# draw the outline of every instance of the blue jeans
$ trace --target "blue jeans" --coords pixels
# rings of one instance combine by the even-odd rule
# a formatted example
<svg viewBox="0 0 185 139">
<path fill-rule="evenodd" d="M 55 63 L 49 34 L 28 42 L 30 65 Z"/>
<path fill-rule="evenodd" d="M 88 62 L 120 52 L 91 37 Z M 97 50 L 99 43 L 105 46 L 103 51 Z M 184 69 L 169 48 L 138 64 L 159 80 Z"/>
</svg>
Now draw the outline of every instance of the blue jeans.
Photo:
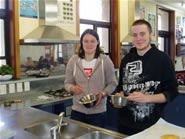
<svg viewBox="0 0 185 139">
<path fill-rule="evenodd" d="M 106 120 L 106 112 L 95 114 L 86 114 L 82 113 L 72 110 L 71 115 L 71 119 L 72 119 L 82 122 L 96 126 L 98 126 L 104 128 L 104 127 Z"/>
</svg>

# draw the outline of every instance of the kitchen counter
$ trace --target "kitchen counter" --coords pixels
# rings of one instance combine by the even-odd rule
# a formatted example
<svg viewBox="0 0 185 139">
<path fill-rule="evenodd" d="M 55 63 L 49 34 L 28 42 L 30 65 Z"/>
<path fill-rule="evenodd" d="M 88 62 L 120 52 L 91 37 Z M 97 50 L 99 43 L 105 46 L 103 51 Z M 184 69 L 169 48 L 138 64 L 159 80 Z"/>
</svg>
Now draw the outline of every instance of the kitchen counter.
<svg viewBox="0 0 185 139">
<path fill-rule="evenodd" d="M 24 93 L 23 95 L 19 95 L 12 97 L 10 96 L 9 98 L 8 96 L 3 99 L 0 99 L 1 100 L 0 103 L 0 107 L 5 107 L 4 104 L 5 101 L 19 100 L 23 100 L 22 101 L 21 103 L 13 104 L 11 105 L 11 109 L 21 109 L 27 107 L 33 106 L 46 105 L 55 104 L 63 102 L 70 100 L 72 100 L 72 96 L 68 97 L 48 97 L 48 95 L 43 93 L 44 92 L 34 92 L 36 91 L 32 92 Z M 185 94 L 185 86 L 179 86 L 178 89 L 179 89 L 179 93 L 181 94 Z"/>
<path fill-rule="evenodd" d="M 11 109 L 21 109 L 27 107 L 33 106 L 46 105 L 46 106 L 51 104 L 55 104 L 63 102 L 70 100 L 72 100 L 72 96 L 68 97 L 48 97 L 48 95 L 40 92 L 33 92 L 29 93 L 24 93 L 24 95 L 22 95 L 14 96 L 12 100 L 12 97 L 7 97 L 4 99 L 0 101 L 0 107 L 5 107 L 4 104 L 5 101 L 16 100 L 22 100 L 22 102 L 21 103 L 13 104 L 11 105 Z M 185 86 L 179 86 L 178 89 L 179 89 L 179 93 L 181 94 L 185 94 Z"/>
<path fill-rule="evenodd" d="M 183 85 L 179 85 L 178 89 L 179 91 L 179 93 L 184 94 L 185 94 L 185 86 Z"/>
<path fill-rule="evenodd" d="M 46 106 L 48 105 L 55 104 L 67 101 L 72 100 L 72 96 L 68 97 L 56 97 L 50 96 L 50 97 L 46 94 L 38 92 L 31 92 L 33 93 L 29 93 L 22 95 L 14 96 L 12 100 L 12 97 L 7 97 L 4 99 L 0 101 L 0 107 L 4 108 L 5 107 L 4 104 L 5 101 L 20 100 L 23 102 L 19 103 L 15 103 L 11 104 L 10 110 L 11 109 L 21 109 L 32 106 L 38 106 L 42 105 Z"/>
<path fill-rule="evenodd" d="M 14 110 L 16 109 L 12 110 L 11 108 L 0 108 L 0 132 L 1 130 L 5 130 L 7 129 L 16 133 L 14 137 L 14 139 L 39 139 L 38 137 L 24 130 L 25 128 L 42 123 L 46 122 L 51 121 L 58 118 L 58 116 L 47 112 L 36 109 L 34 108 L 29 107 L 21 109 Z M 68 122 L 77 123 L 78 125 L 88 127 L 93 129 L 97 131 L 102 131 L 109 134 L 123 138 L 127 137 L 126 136 L 122 134 L 105 129 L 93 126 L 87 124 L 72 120 L 68 118 L 64 118 L 64 121 Z M 2 133 L 1 131 L 0 133 Z"/>
<path fill-rule="evenodd" d="M 157 139 L 161 138 L 162 135 L 168 134 L 172 134 L 178 136 L 183 139 L 185 136 L 185 128 L 172 124 L 168 122 L 161 118 L 160 118 L 157 123 L 152 126 L 151 127 L 146 129 L 143 131 L 128 137 L 125 139 Z"/>
</svg>

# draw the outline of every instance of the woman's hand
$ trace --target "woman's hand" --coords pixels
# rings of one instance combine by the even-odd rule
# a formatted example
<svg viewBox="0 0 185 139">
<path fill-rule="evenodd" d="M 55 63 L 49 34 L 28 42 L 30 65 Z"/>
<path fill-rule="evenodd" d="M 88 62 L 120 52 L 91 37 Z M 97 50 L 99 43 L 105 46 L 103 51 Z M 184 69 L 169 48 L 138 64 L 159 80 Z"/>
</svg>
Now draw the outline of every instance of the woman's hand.
<svg viewBox="0 0 185 139">
<path fill-rule="evenodd" d="M 78 95 L 81 94 L 83 89 L 82 86 L 77 85 L 73 85 L 75 86 L 72 86 L 70 90 L 74 95 Z"/>
<path fill-rule="evenodd" d="M 95 106 L 98 106 L 100 103 L 103 97 L 103 94 L 100 92 L 95 93 L 96 97 L 97 95 L 97 100 Z"/>
</svg>

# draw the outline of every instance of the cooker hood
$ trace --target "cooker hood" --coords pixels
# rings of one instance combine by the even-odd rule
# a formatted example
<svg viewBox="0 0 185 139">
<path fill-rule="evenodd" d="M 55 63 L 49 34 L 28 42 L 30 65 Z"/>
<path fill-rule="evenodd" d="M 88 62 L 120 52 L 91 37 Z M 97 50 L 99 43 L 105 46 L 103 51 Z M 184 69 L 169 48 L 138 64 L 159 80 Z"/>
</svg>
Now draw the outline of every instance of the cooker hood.
<svg viewBox="0 0 185 139">
<path fill-rule="evenodd" d="M 20 43 L 25 45 L 28 44 L 68 44 L 72 44 L 79 43 L 80 37 L 73 34 L 57 25 L 59 23 L 58 16 L 58 7 L 57 0 L 40 0 L 39 3 L 39 26 L 31 32 L 25 36 L 20 41 Z"/>
<path fill-rule="evenodd" d="M 134 21 L 139 18 L 140 2 L 139 0 L 128 0 L 128 19 L 127 23 L 128 21 L 127 32 L 128 32 L 126 36 L 125 36 L 121 42 L 121 45 L 126 45 L 124 44 L 130 45 L 128 44 L 132 45 L 132 40 L 131 31 L 131 27 Z"/>
</svg>

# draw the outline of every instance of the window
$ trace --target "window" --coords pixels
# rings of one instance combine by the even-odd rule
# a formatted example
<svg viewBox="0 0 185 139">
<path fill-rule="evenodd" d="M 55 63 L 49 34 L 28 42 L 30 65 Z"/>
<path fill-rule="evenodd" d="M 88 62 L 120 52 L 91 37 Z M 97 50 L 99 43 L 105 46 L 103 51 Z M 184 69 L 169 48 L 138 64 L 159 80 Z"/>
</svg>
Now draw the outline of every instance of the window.
<svg viewBox="0 0 185 139">
<path fill-rule="evenodd" d="M 5 43 L 4 38 L 5 40 L 4 27 L 4 20 L 0 19 L 0 45 L 1 47 L 0 56 L 5 56 Z"/>
<path fill-rule="evenodd" d="M 5 9 L 5 0 L 0 0 L 0 9 Z"/>
<path fill-rule="evenodd" d="M 87 29 L 93 29 L 93 25 L 83 24 L 81 22 L 80 27 L 80 37 L 82 33 Z"/>
<path fill-rule="evenodd" d="M 111 32 L 110 34 L 111 26 L 110 18 L 111 12 L 111 4 L 110 0 L 80 0 L 80 9 L 79 7 L 80 13 L 80 35 L 82 34 L 84 30 L 89 28 L 91 29 L 95 29 L 97 32 L 100 38 L 100 46 L 104 51 L 106 54 L 110 55 L 111 53 L 111 43 L 109 38 L 111 37 Z"/>
<path fill-rule="evenodd" d="M 6 55 L 7 57 L 6 48 L 6 40 L 5 42 L 6 36 L 5 38 L 6 34 L 4 33 L 6 32 L 5 28 L 6 30 L 6 26 L 9 26 L 5 23 L 7 22 L 6 6 L 5 8 L 6 3 L 5 2 L 7 1 L 3 0 L 0 0 L 0 66 L 3 64 L 7 64 L 7 59 Z"/>
<path fill-rule="evenodd" d="M 97 21 L 110 22 L 110 1 L 108 0 L 80 0 L 80 18 L 82 19 L 93 20 Z"/>
<path fill-rule="evenodd" d="M 98 27 L 97 29 L 97 33 L 99 34 L 100 41 L 100 45 L 102 49 L 103 49 L 105 53 L 109 53 L 109 51 L 108 47 L 105 46 L 109 46 L 109 29 L 107 28 L 102 28 Z"/>
<path fill-rule="evenodd" d="M 159 47 L 158 45 L 159 50 L 163 51 L 169 54 L 170 56 L 170 39 L 169 24 L 170 23 L 169 16 L 169 12 L 161 9 L 158 9 L 158 26 L 159 24 L 158 29 L 158 41 Z"/>
<path fill-rule="evenodd" d="M 158 25 L 158 30 L 167 31 L 169 31 L 169 13 L 166 11 L 160 10 L 159 8 L 158 13 L 158 23 L 159 27 Z"/>
</svg>

